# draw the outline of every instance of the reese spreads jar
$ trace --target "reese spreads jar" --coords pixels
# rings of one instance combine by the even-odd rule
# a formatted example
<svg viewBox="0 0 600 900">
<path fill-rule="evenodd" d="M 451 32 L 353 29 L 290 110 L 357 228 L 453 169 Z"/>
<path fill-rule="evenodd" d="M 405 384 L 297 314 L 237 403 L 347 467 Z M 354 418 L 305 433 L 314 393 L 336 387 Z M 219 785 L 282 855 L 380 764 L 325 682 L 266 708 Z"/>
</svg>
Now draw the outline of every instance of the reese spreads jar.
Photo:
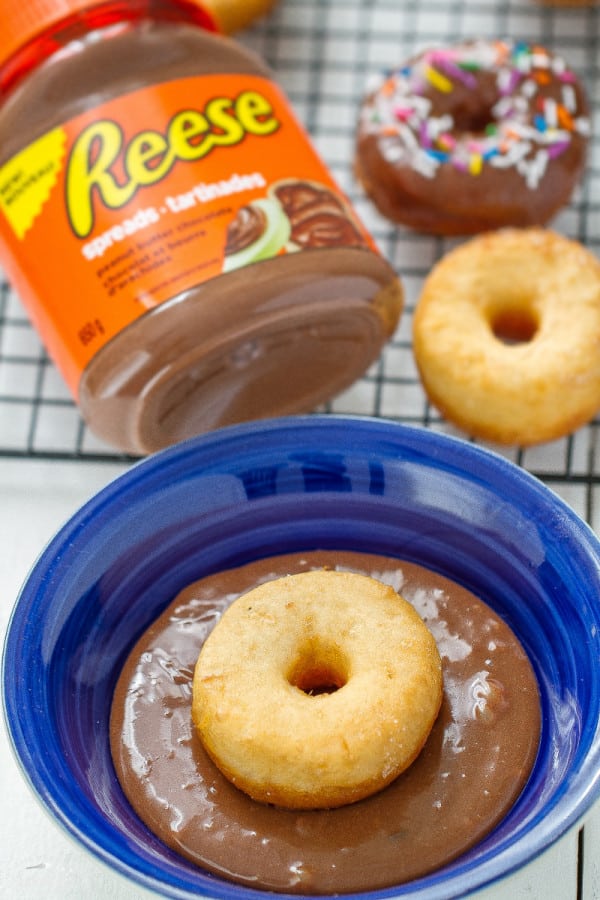
<svg viewBox="0 0 600 900">
<path fill-rule="evenodd" d="M 0 41 L 0 260 L 93 431 L 111 445 L 136 454 L 148 453 L 197 433 L 240 421 L 309 410 L 349 385 L 375 360 L 397 324 L 402 304 L 402 288 L 391 266 L 380 255 L 294 117 L 288 102 L 261 61 L 233 40 L 218 33 L 208 5 L 170 0 L 133 0 L 98 4 L 77 0 L 5 0 Z"/>
</svg>

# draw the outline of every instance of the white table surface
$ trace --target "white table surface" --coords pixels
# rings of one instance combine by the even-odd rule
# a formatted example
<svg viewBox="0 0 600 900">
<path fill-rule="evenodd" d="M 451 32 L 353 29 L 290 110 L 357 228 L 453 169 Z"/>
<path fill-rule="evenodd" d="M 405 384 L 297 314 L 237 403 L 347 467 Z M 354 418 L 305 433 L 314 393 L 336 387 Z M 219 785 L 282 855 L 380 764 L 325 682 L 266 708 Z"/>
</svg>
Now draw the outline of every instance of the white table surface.
<svg viewBox="0 0 600 900">
<path fill-rule="evenodd" d="M 0 739 L 0 795 L 2 799 L 0 821 L 0 898 L 29 900 L 136 900 L 151 897 L 149 893 L 115 873 L 84 850 L 54 822 L 31 792 L 17 767 L 2 720 Z M 31 566 L 50 537 L 85 500 L 124 470 L 125 466 L 110 463 L 62 462 L 8 459 L 0 462 L 0 626 L 4 635 L 15 598 Z M 477 900 L 596 900 L 600 897 L 600 808 L 596 807 L 585 823 L 583 840 L 584 852 L 583 874 L 578 876 L 578 832 L 574 831 L 532 864 L 499 884 L 476 895 Z"/>
</svg>

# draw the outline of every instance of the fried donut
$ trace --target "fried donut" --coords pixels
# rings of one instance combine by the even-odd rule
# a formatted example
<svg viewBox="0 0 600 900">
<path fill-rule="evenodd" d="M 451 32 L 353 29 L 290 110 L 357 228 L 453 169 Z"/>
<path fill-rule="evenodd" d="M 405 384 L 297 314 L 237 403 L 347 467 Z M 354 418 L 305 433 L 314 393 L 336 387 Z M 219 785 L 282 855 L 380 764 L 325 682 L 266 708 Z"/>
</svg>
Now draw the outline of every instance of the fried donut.
<svg viewBox="0 0 600 900">
<path fill-rule="evenodd" d="M 434 638 L 411 605 L 391 588 L 368 576 L 322 569 L 265 582 L 236 600 L 226 611 L 204 645 L 194 671 L 192 718 L 206 751 L 229 781 L 258 801 L 295 809 L 330 808 L 352 803 L 382 789 L 410 765 L 422 749 L 438 713 L 442 697 L 441 661 Z"/>
<path fill-rule="evenodd" d="M 587 101 L 582 85 L 561 58 L 540 47 L 506 41 L 479 40 L 422 53 L 388 76 L 363 102 L 358 127 L 355 166 L 358 179 L 380 212 L 391 220 L 426 233 L 445 235 L 466 235 L 508 226 L 526 227 L 545 224 L 568 202 L 584 168 L 590 127 Z"/>
<path fill-rule="evenodd" d="M 423 285 L 413 321 L 413 350 L 421 380 L 430 399 L 447 419 L 471 434 L 504 444 L 529 445 L 555 439 L 588 422 L 600 408 L 600 262 L 579 243 L 543 229 L 510 229 L 478 236 L 447 254 L 433 269 Z"/>
<path fill-rule="evenodd" d="M 275 4 L 277 0 L 203 0 L 203 4 L 212 15 L 222 32 L 228 34 L 236 32 L 247 27 L 256 19 L 268 13 Z"/>
</svg>

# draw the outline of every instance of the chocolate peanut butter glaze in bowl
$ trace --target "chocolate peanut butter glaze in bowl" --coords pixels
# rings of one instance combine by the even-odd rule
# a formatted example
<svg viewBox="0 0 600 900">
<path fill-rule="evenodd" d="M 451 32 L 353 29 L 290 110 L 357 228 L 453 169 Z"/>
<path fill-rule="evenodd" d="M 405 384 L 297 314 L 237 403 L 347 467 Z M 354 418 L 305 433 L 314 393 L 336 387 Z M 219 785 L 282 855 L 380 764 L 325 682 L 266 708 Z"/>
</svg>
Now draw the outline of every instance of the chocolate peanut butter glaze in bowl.
<svg viewBox="0 0 600 900">
<path fill-rule="evenodd" d="M 491 884 L 533 860 L 584 816 L 600 792 L 600 694 L 597 683 L 597 661 L 600 649 L 600 546 L 594 534 L 556 495 L 530 475 L 496 455 L 460 440 L 379 420 L 312 415 L 230 427 L 182 443 L 137 464 L 87 503 L 50 542 L 32 571 L 18 599 L 9 628 L 3 660 L 4 703 L 12 744 L 27 780 L 57 821 L 94 855 L 139 884 L 170 897 L 264 898 L 264 888 L 238 884 L 193 864 L 156 837 L 138 817 L 119 786 L 110 749 L 110 711 L 117 682 L 134 644 L 185 587 L 198 580 L 277 558 L 308 556 L 314 551 L 347 559 L 366 553 L 397 560 L 400 568 L 422 567 L 481 599 L 517 638 L 533 670 L 539 693 L 541 731 L 531 773 L 494 829 L 451 862 L 405 882 L 354 893 L 370 900 L 392 897 L 446 898 L 463 896 Z"/>
</svg>

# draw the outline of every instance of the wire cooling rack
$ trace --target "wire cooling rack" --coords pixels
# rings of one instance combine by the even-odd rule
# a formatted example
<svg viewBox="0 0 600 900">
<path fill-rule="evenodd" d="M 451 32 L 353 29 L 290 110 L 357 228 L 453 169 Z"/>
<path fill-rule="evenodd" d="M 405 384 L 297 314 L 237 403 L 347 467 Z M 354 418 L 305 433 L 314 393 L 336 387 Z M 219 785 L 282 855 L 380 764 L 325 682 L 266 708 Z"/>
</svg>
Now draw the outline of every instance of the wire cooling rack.
<svg viewBox="0 0 600 900">
<path fill-rule="evenodd" d="M 551 6 L 537 0 L 281 0 L 274 13 L 238 38 L 263 56 L 275 72 L 319 150 L 384 253 L 402 277 L 407 303 L 398 330 L 376 364 L 349 390 L 334 400 L 324 412 L 380 416 L 456 434 L 426 401 L 414 364 L 411 346 L 411 317 L 423 280 L 434 264 L 456 241 L 425 237 L 394 226 L 378 215 L 362 193 L 352 175 L 354 131 L 359 103 L 373 75 L 393 67 L 426 46 L 445 44 L 469 37 L 508 37 L 542 44 L 564 56 L 585 82 L 592 107 L 595 136 L 600 132 L 598 117 L 600 101 L 600 7 Z M 80 460 L 117 460 L 123 457 L 96 439 L 82 421 L 66 387 L 45 352 L 14 291 L 3 278 L 0 282 L 0 457 L 38 457 Z M 596 528 L 600 526 L 600 452 L 598 446 L 599 418 L 570 437 L 532 449 L 493 447 L 551 485 Z M 584 179 L 572 202 L 553 223 L 554 229 L 585 244 L 594 252 L 600 251 L 600 138 L 594 138 Z"/>
</svg>

